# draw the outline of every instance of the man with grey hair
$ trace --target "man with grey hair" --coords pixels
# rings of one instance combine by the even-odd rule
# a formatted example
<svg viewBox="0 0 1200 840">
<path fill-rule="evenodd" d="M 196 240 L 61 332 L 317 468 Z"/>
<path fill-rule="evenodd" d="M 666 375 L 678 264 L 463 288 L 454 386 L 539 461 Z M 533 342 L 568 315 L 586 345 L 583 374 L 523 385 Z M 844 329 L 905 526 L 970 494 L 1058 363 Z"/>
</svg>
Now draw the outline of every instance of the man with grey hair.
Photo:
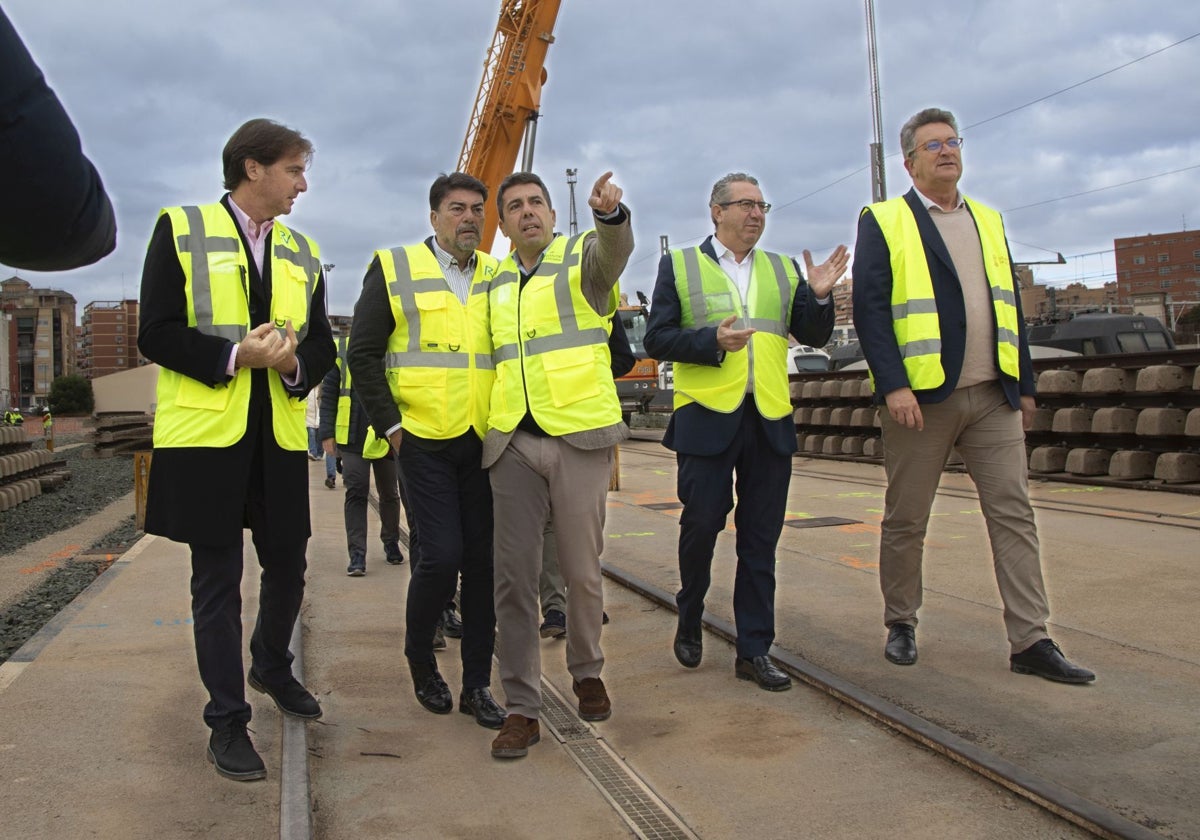
<svg viewBox="0 0 1200 840">
<path fill-rule="evenodd" d="M 788 335 L 817 347 L 827 342 L 835 320 L 829 292 L 848 266 L 848 250 L 840 244 L 827 261 L 816 267 L 808 250 L 803 252 L 808 282 L 794 259 L 756 248 L 769 210 L 755 177 L 733 172 L 715 182 L 708 205 L 715 232 L 698 247 L 671 251 L 661 259 L 644 345 L 649 356 L 674 362 L 674 412 L 662 444 L 677 453 L 677 492 L 683 507 L 678 548 L 681 588 L 676 597 L 679 612 L 673 650 L 684 667 L 698 668 L 702 657 L 702 618 L 716 540 L 734 506 L 735 473 L 738 502 L 735 511 L 737 567 L 734 590 L 734 615 L 737 628 L 735 675 L 774 692 L 790 688 L 790 679 L 767 655 L 774 639 L 775 550 L 783 524 L 796 439 L 787 378 Z"/>
<path fill-rule="evenodd" d="M 976 486 L 989 535 L 1011 651 L 1010 670 L 1067 683 L 1088 683 L 1095 674 L 1069 662 L 1047 634 L 1048 605 L 1041 569 L 1037 531 L 1029 498 L 1024 434 L 1035 414 L 1035 385 L 1017 285 L 1001 216 L 994 210 L 961 194 L 957 186 L 962 173 L 962 140 L 952 113 L 931 107 L 911 117 L 901 130 L 901 145 L 914 187 L 906 195 L 866 207 L 860 216 L 853 271 L 854 324 L 870 369 L 876 403 L 885 407 L 880 414 L 888 485 L 881 533 L 879 566 L 888 635 L 884 657 L 898 665 L 912 665 L 917 659 L 915 631 L 922 594 L 922 558 L 927 525 L 944 463 L 953 448 L 959 452 Z"/>
</svg>

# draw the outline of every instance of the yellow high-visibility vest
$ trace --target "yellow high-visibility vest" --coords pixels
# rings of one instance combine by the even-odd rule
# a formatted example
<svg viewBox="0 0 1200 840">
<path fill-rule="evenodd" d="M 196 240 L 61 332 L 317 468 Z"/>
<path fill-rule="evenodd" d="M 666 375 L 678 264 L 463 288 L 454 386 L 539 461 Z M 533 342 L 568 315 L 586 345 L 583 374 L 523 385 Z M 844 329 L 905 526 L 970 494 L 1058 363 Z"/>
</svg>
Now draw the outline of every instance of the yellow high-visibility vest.
<svg viewBox="0 0 1200 840">
<path fill-rule="evenodd" d="M 609 292 L 605 313 L 596 313 L 582 293 L 581 265 L 584 239 L 590 231 L 569 238 L 561 235 L 553 240 L 534 273 L 522 289 L 515 251 L 500 264 L 489 293 L 496 376 L 490 403 L 489 428 L 510 433 L 528 411 L 543 431 L 555 436 L 615 425 L 621 421 L 621 409 L 611 372 L 608 332 L 620 296 L 616 284 Z"/>
<path fill-rule="evenodd" d="M 176 252 L 184 275 L 188 325 L 206 334 L 241 342 L 251 329 L 247 282 L 250 265 L 234 220 L 223 205 L 217 204 L 165 208 L 159 213 L 170 216 Z M 157 448 L 200 447 L 228 447 L 240 439 L 246 432 L 251 390 L 251 368 L 238 368 L 230 381 L 212 386 L 163 367 L 159 372 L 153 444 Z M 315 241 L 274 221 L 266 253 L 271 262 L 271 321 L 282 335 L 289 319 L 300 342 L 307 335 L 310 304 L 321 272 L 320 251 Z M 307 450 L 305 419 L 306 400 L 289 395 L 277 370 L 267 369 L 275 439 L 282 450 Z"/>
<path fill-rule="evenodd" d="M 719 366 L 675 362 L 674 367 L 674 408 L 696 402 L 714 411 L 729 413 L 741 406 L 752 372 L 756 407 L 764 418 L 777 419 L 791 414 L 787 367 L 788 335 L 792 304 L 799 284 L 799 277 L 791 258 L 770 252 L 755 249 L 748 301 L 743 302 L 737 287 L 717 262 L 697 247 L 671 251 L 676 287 L 681 305 L 681 325 L 685 328 L 715 326 L 730 315 L 737 315 L 741 320 L 737 327 L 756 329 L 744 351 L 727 353 Z"/>
<path fill-rule="evenodd" d="M 450 289 L 435 255 L 428 245 L 420 243 L 376 252 L 387 286 L 395 327 L 388 340 L 385 367 L 390 390 L 401 415 L 401 428 L 423 438 L 441 440 L 456 438 L 472 428 L 481 439 L 486 431 L 489 400 L 494 378 L 491 335 L 488 322 L 488 290 L 498 262 L 486 253 L 476 251 L 475 268 L 465 306 Z"/>
<path fill-rule="evenodd" d="M 352 376 L 345 358 L 349 342 L 349 332 L 337 339 L 337 354 L 336 361 L 339 371 L 339 390 L 335 423 L 335 441 L 340 445 L 344 446 L 348 444 L 351 409 L 351 398 Z M 372 426 L 368 422 L 367 431 L 362 446 L 362 458 L 370 460 L 382 458 L 389 453 L 390 445 L 388 441 L 377 436 Z"/>
<path fill-rule="evenodd" d="M 936 389 L 946 381 L 941 359 L 941 332 L 933 285 L 922 239 L 913 211 L 902 196 L 865 207 L 862 213 L 871 212 L 879 225 L 889 249 L 892 274 L 891 300 L 894 330 L 911 388 L 916 391 Z M 996 329 L 998 367 L 1001 372 L 1019 381 L 1019 352 L 1016 295 L 1002 218 L 997 211 L 963 196 L 979 232 L 985 270 L 992 298 Z"/>
</svg>

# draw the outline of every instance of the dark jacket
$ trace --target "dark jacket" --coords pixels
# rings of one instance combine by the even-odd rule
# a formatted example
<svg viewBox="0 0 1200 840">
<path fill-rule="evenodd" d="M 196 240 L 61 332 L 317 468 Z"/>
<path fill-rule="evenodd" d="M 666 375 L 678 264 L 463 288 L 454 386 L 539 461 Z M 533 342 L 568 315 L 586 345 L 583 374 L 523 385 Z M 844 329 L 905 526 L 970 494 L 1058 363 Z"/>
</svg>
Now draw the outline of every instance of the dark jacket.
<svg viewBox="0 0 1200 840">
<path fill-rule="evenodd" d="M 648 356 L 661 360 L 716 366 L 720 365 L 724 355 L 717 345 L 715 325 L 686 329 L 681 326 L 682 310 L 675 284 L 673 262 L 669 254 L 661 258 L 644 344 Z M 713 411 L 697 403 L 686 405 L 674 412 L 663 441 L 664 446 L 682 454 L 713 455 L 724 451 L 733 442 L 748 401 L 744 399 L 737 409 L 729 414 Z M 788 329 L 798 341 L 815 346 L 823 346 L 831 336 L 834 320 L 834 308 L 831 303 L 819 304 L 809 300 L 808 287 L 798 264 L 793 260 L 800 282 L 793 300 Z M 762 419 L 763 430 L 773 450 L 784 455 L 796 452 L 797 444 L 793 417 L 789 415 L 776 420 Z M 710 236 L 700 247 L 705 254 L 716 261 L 716 254 Z"/>
<path fill-rule="evenodd" d="M 321 383 L 320 412 L 318 434 L 320 440 L 336 439 L 336 421 L 341 381 L 341 373 L 336 364 L 325 376 Z M 358 397 L 357 391 L 352 387 L 350 393 L 349 427 L 345 444 L 337 444 L 339 450 L 354 454 L 361 455 L 364 441 L 370 426 L 370 420 Z"/>
<path fill-rule="evenodd" d="M 627 374 L 633 368 L 637 361 L 627 337 L 623 323 L 618 313 L 612 318 L 612 329 L 609 337 L 608 346 L 610 353 L 610 366 L 613 378 L 617 379 Z"/>
<path fill-rule="evenodd" d="M 852 269 L 854 324 L 865 358 L 875 379 L 875 402 L 883 404 L 887 393 L 910 385 L 894 332 L 891 306 L 892 278 L 890 250 L 874 215 L 868 212 L 860 216 Z M 921 198 L 913 188 L 903 196 L 913 212 L 921 235 L 934 289 L 942 340 L 941 359 L 946 381 L 938 388 L 914 392 L 919 403 L 935 403 L 945 400 L 955 388 L 961 371 L 966 346 L 966 312 L 959 279 L 946 246 Z M 1010 406 L 1018 409 L 1020 395 L 1034 395 L 1036 391 L 1019 291 L 1016 300 L 1018 320 L 1020 383 L 1001 373 L 1000 382 Z M 1014 275 L 1014 290 L 1020 289 Z"/>
<path fill-rule="evenodd" d="M 249 486 L 256 482 L 268 531 L 310 534 L 307 455 L 304 451 L 284 451 L 275 443 L 266 369 L 252 370 L 252 388 L 245 436 L 226 448 L 190 447 L 155 449 L 150 476 L 145 530 L 177 541 L 215 546 L 239 544 L 246 524 L 246 503 Z M 228 380 L 225 370 L 234 344 L 223 338 L 206 335 L 187 324 L 184 274 L 173 245 L 173 232 L 169 216 L 162 215 L 155 229 L 146 256 L 141 291 L 139 349 L 147 359 L 211 386 Z M 333 364 L 336 352 L 325 310 L 324 276 L 314 289 L 306 336 L 297 349 L 300 382 L 288 392 L 302 398 Z M 252 326 L 258 326 L 269 317 L 271 260 L 265 260 L 261 278 L 252 260 L 249 265 L 248 289 Z M 221 202 L 229 210 L 227 195 Z"/>
<path fill-rule="evenodd" d="M 113 208 L 95 168 L 82 152 L 80 138 L 61 102 L 47 85 L 42 74 L 4 12 L 0 8 L 0 197 L 0 262 L 13 267 L 42 271 L 66 270 L 94 263 L 114 250 L 116 243 L 116 226 Z"/>
</svg>

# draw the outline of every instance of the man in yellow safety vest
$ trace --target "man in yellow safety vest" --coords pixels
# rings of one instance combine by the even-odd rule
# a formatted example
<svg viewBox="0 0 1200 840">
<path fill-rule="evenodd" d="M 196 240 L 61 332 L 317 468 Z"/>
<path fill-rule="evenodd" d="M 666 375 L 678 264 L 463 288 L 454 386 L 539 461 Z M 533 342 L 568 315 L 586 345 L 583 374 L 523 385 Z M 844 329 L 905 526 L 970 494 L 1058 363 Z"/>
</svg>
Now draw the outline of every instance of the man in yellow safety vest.
<svg viewBox="0 0 1200 840">
<path fill-rule="evenodd" d="M 879 569 L 888 633 L 884 656 L 896 665 L 913 665 L 917 659 L 915 632 L 923 594 L 922 563 L 926 529 L 944 463 L 954 449 L 960 454 L 977 488 L 993 552 L 1014 672 L 1075 684 L 1092 682 L 1096 675 L 1069 662 L 1047 632 L 1049 609 L 1042 574 L 1036 525 L 1029 499 L 1024 431 L 1034 419 L 1036 390 L 1016 281 L 1002 220 L 998 212 L 961 194 L 957 186 L 962 173 L 962 142 L 952 113 L 931 107 L 909 118 L 899 134 L 906 167 L 914 186 L 906 195 L 866 207 L 860 216 L 853 268 L 854 323 L 870 371 L 881 423 L 888 484 L 881 532 Z"/>
</svg>

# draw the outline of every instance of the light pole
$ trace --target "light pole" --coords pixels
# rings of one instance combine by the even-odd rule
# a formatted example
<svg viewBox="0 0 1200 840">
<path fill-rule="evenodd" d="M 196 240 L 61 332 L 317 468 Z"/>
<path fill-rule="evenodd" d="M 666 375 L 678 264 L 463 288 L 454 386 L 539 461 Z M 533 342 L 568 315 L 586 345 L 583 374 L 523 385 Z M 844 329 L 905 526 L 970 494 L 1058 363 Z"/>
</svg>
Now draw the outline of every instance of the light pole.
<svg viewBox="0 0 1200 840">
<path fill-rule="evenodd" d="M 578 232 L 578 227 L 575 198 L 575 185 L 577 182 L 577 169 L 569 167 L 566 171 L 567 181 L 569 188 L 569 225 L 570 235 L 575 236 Z"/>
</svg>

